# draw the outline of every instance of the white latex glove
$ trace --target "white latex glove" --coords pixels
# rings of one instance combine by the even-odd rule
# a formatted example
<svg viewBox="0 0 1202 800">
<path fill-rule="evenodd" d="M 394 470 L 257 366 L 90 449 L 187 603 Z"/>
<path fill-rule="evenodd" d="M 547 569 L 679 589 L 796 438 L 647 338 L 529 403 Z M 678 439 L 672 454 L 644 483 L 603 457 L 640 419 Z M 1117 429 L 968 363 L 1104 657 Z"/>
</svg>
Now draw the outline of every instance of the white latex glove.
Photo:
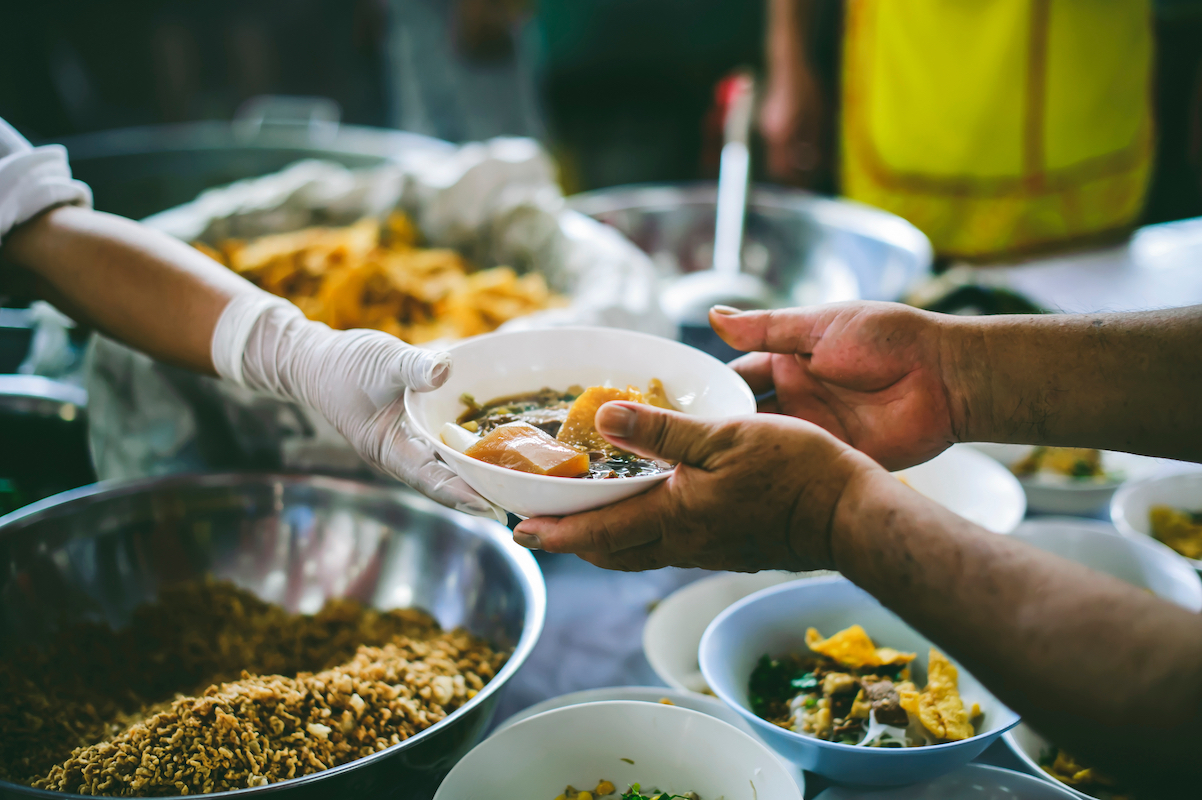
<svg viewBox="0 0 1202 800">
<path fill-rule="evenodd" d="M 450 355 L 407 345 L 391 335 L 371 330 L 336 331 L 323 324 L 308 320 L 296 306 L 280 298 L 258 291 L 237 296 L 224 310 L 212 335 L 212 356 L 215 369 L 223 379 L 317 410 L 343 435 L 366 461 L 442 504 L 471 514 L 493 517 L 504 523 L 508 516 L 478 494 L 438 459 L 433 448 L 410 427 L 403 407 L 403 393 L 407 387 L 426 392 L 443 384 L 450 374 Z"/>
</svg>

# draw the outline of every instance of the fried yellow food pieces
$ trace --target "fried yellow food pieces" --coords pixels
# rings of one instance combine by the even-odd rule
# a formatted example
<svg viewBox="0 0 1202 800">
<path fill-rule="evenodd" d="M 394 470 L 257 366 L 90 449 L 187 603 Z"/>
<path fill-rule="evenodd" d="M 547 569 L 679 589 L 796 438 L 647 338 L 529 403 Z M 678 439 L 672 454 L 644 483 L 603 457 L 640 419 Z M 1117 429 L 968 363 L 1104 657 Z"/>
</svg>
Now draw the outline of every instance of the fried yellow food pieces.
<svg viewBox="0 0 1202 800">
<path fill-rule="evenodd" d="M 825 639 L 821 635 L 815 628 L 808 628 L 806 634 L 806 645 L 814 652 L 828 657 L 840 664 L 853 668 L 877 667 L 886 665 L 907 664 L 915 658 L 914 653 L 903 653 L 891 648 L 877 648 L 863 628 L 857 624 L 843 630 Z"/>
<path fill-rule="evenodd" d="M 1202 522 L 1198 515 L 1167 506 L 1160 505 L 1151 507 L 1149 511 L 1150 526 L 1153 537 L 1172 548 L 1183 556 L 1196 559 L 1202 558 Z"/>
<path fill-rule="evenodd" d="M 1062 749 L 1057 749 L 1053 762 L 1041 768 L 1060 782 L 1094 794 L 1099 789 L 1111 791 L 1108 795 L 1114 800 L 1123 800 L 1127 795 L 1114 793 L 1118 785 L 1115 780 L 1091 767 L 1083 764 Z"/>
<path fill-rule="evenodd" d="M 495 465 L 532 474 L 562 477 L 577 477 L 588 473 L 590 460 L 588 454 L 558 441 L 542 430 L 524 422 L 515 422 L 498 426 L 465 451 L 465 455 Z"/>
<path fill-rule="evenodd" d="M 917 704 L 918 716 L 924 727 L 938 739 L 956 741 L 972 737 L 975 733 L 958 689 L 958 670 L 943 654 L 932 648 L 929 655 L 927 686 L 919 696 Z"/>
<path fill-rule="evenodd" d="M 225 240 L 212 247 L 198 242 L 195 247 L 265 290 L 294 302 L 309 318 L 337 329 L 370 328 L 384 331 L 413 344 L 459 338 L 490 332 L 509 320 L 563 304 L 564 299 L 550 291 L 541 275 L 533 273 L 521 276 L 507 266 L 477 271 L 455 250 L 417 247 L 420 237 L 415 225 L 405 214 L 393 213 L 383 222 L 368 218 L 346 227 L 316 227 L 248 240 Z"/>
<path fill-rule="evenodd" d="M 646 402 L 651 405 L 668 410 L 677 410 L 671 401 L 661 380 L 657 378 L 652 378 L 649 383 L 647 392 L 645 394 Z"/>
<path fill-rule="evenodd" d="M 1037 447 L 1026 457 L 1012 466 L 1012 471 L 1019 476 L 1027 476 L 1042 472 L 1077 478 L 1103 478 L 1105 474 L 1100 451 L 1095 449 L 1060 447 L 1042 447 Z"/>
</svg>

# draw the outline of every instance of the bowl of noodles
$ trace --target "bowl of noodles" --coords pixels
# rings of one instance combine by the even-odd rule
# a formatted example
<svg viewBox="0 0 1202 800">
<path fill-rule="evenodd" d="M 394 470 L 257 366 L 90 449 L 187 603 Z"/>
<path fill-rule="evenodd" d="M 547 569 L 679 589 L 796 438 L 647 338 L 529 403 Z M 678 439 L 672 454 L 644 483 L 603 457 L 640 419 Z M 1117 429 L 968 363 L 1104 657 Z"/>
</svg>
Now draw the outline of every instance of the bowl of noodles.
<svg viewBox="0 0 1202 800">
<path fill-rule="evenodd" d="M 839 783 L 872 786 L 897 786 L 928 780 L 967 764 L 1020 719 L 965 670 L 863 590 L 840 576 L 787 583 L 763 590 L 732 605 L 712 622 L 701 641 L 699 659 L 705 680 L 718 697 L 742 715 L 781 757 Z"/>
<path fill-rule="evenodd" d="M 433 444 L 442 458 L 476 491 L 502 508 L 522 517 L 570 514 L 604 506 L 648 490 L 669 477 L 672 467 L 615 450 L 595 431 L 595 412 L 608 400 L 645 402 L 704 418 L 723 418 L 756 413 L 754 395 L 740 376 L 716 358 L 679 342 L 647 334 L 610 328 L 568 327 L 495 333 L 458 342 L 446 349 L 452 358 L 452 375 L 440 388 L 429 392 L 405 392 L 406 411 L 418 432 Z"/>
</svg>

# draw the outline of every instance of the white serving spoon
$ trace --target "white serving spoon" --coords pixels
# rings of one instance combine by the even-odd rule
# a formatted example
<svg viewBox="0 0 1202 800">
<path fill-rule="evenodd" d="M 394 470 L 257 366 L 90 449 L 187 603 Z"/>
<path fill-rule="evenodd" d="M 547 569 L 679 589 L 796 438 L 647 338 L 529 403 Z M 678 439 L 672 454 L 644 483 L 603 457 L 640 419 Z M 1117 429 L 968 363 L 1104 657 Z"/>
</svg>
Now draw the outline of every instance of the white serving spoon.
<svg viewBox="0 0 1202 800">
<path fill-rule="evenodd" d="M 755 91 L 754 79 L 748 74 L 737 78 L 735 94 L 730 103 L 724 126 L 724 144 L 721 154 L 717 199 L 715 234 L 712 268 L 706 271 L 692 273 L 679 278 L 665 289 L 660 301 L 665 313 L 678 324 L 707 325 L 709 308 L 715 305 L 726 305 L 744 309 L 772 307 L 777 304 L 774 292 L 762 279 L 741 271 L 741 258 L 750 170 L 749 140 Z"/>
</svg>

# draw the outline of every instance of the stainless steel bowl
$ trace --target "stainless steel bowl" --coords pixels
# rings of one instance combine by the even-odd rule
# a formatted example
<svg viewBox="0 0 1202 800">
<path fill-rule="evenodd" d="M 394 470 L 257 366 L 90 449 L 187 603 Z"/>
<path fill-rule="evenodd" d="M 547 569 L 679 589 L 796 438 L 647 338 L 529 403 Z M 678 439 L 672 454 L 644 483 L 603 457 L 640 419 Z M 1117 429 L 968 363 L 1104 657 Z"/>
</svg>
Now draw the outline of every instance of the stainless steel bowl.
<svg viewBox="0 0 1202 800">
<path fill-rule="evenodd" d="M 409 490 L 312 476 L 229 474 L 167 477 L 92 486 L 61 494 L 0 518 L 0 657 L 17 642 L 38 642 L 65 623 L 87 619 L 122 626 L 136 606 L 153 600 L 160 586 L 209 575 L 225 579 L 295 612 L 314 612 L 330 597 L 351 597 L 378 608 L 419 607 L 431 612 L 444 627 L 462 626 L 496 645 L 515 649 L 499 674 L 472 700 L 438 724 L 387 750 L 324 772 L 263 787 L 211 795 L 217 797 L 285 793 L 295 797 L 429 798 L 448 770 L 478 741 L 491 720 L 500 690 L 525 661 L 541 632 L 545 614 L 545 585 L 536 562 L 499 524 L 450 511 Z M 0 797 L 78 797 L 0 782 Z"/>
<path fill-rule="evenodd" d="M 774 288 L 796 305 L 854 299 L 896 300 L 916 281 L 929 273 L 933 257 L 929 241 L 918 229 L 895 215 L 850 201 L 826 198 L 783 187 L 755 186 L 749 196 L 743 251 L 743 268 L 764 278 Z M 716 203 L 716 185 L 712 183 L 656 184 L 616 187 L 568 197 L 569 207 L 617 228 L 654 259 L 668 276 L 707 269 L 711 267 Z"/>
</svg>

